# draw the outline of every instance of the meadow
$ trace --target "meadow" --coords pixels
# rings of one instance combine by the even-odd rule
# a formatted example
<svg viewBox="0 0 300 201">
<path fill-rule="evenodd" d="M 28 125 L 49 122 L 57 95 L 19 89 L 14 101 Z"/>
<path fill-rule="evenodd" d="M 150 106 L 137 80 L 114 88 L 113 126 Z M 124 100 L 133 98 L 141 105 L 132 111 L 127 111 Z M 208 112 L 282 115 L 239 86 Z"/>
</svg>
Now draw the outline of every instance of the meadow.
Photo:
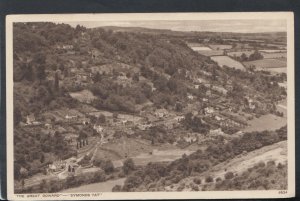
<svg viewBox="0 0 300 201">
<path fill-rule="evenodd" d="M 282 68 L 287 66 L 287 62 L 283 60 L 273 59 L 260 59 L 262 60 L 257 60 L 253 61 L 243 62 L 244 65 L 248 67 L 253 66 L 255 66 L 257 68 Z"/>
<path fill-rule="evenodd" d="M 245 70 L 245 67 L 239 62 L 227 56 L 212 56 L 211 59 L 216 62 L 217 62 L 220 67 L 221 65 L 221 67 L 226 65 L 226 66 L 237 69 L 244 70 Z"/>
</svg>

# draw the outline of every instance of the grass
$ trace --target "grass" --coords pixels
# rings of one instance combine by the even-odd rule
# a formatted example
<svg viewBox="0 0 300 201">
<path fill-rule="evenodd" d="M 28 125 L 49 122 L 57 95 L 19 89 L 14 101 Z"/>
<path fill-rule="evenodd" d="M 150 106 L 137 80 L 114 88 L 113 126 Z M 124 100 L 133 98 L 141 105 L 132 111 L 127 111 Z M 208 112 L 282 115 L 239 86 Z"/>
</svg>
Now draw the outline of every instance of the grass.
<svg viewBox="0 0 300 201">
<path fill-rule="evenodd" d="M 232 48 L 232 45 L 227 45 L 218 44 L 214 45 L 210 45 L 208 46 L 214 50 L 217 50 L 230 49 Z"/>
<path fill-rule="evenodd" d="M 69 93 L 71 97 L 79 101 L 80 102 L 84 102 L 85 104 L 85 102 L 89 103 L 96 98 L 91 91 L 84 89 L 86 90 L 83 90 L 79 92 L 75 92 Z"/>
<path fill-rule="evenodd" d="M 206 56 L 210 56 L 223 55 L 223 50 L 199 50 L 201 51 L 196 51 L 200 54 Z"/>
<path fill-rule="evenodd" d="M 287 62 L 282 60 L 274 59 L 260 59 L 262 60 L 257 60 L 253 61 L 243 62 L 244 65 L 248 67 L 253 66 L 255 66 L 257 68 L 282 68 L 287 66 Z"/>
<path fill-rule="evenodd" d="M 275 130 L 281 128 L 281 127 L 286 125 L 287 122 L 286 117 L 279 117 L 272 114 L 266 114 L 268 115 L 264 115 L 258 118 L 254 118 L 253 120 L 246 122 L 251 126 L 246 127 L 243 131 L 248 132 L 256 131 L 271 130 Z"/>
<path fill-rule="evenodd" d="M 239 62 L 234 60 L 227 56 L 215 56 L 211 57 L 211 59 L 218 63 L 219 66 L 223 67 L 225 65 L 232 68 L 243 70 L 245 70 L 244 66 Z"/>
</svg>

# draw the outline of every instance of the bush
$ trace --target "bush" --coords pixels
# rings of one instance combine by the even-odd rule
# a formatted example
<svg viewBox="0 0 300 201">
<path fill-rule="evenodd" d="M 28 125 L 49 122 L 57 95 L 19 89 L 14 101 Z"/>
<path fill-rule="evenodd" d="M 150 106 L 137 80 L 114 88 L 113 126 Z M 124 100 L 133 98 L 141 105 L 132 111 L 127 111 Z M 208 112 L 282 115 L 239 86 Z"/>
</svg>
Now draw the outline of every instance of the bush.
<svg viewBox="0 0 300 201">
<path fill-rule="evenodd" d="M 131 172 L 131 171 L 135 169 L 135 166 L 133 161 L 130 157 L 129 159 L 125 160 L 123 166 L 123 171 L 126 175 Z"/>
<path fill-rule="evenodd" d="M 211 176 L 207 176 L 205 179 L 206 183 L 210 183 L 213 182 L 213 177 Z"/>
<path fill-rule="evenodd" d="M 222 180 L 219 176 L 216 180 L 216 182 L 218 182 L 222 181 Z"/>
<path fill-rule="evenodd" d="M 232 179 L 234 176 L 235 175 L 231 172 L 227 172 L 225 175 L 225 179 Z"/>
<path fill-rule="evenodd" d="M 199 191 L 199 187 L 195 185 L 193 185 L 192 188 L 193 191 Z"/>
<path fill-rule="evenodd" d="M 200 178 L 194 178 L 193 181 L 194 183 L 199 185 L 200 183 L 201 185 L 201 181 L 202 182 Z"/>
<path fill-rule="evenodd" d="M 112 192 L 120 192 L 122 188 L 121 189 L 121 185 L 116 185 L 112 188 Z"/>
</svg>

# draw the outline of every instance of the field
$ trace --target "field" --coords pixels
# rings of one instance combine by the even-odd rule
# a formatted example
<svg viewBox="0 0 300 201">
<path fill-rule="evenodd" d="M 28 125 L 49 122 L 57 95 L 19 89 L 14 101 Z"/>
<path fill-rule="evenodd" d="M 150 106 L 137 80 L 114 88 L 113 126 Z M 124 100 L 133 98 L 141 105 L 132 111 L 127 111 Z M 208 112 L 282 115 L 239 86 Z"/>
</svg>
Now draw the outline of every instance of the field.
<svg viewBox="0 0 300 201">
<path fill-rule="evenodd" d="M 277 50 L 259 50 L 260 52 L 269 53 L 282 53 L 287 51 Z"/>
<path fill-rule="evenodd" d="M 223 55 L 223 50 L 201 50 L 196 52 L 198 52 L 198 53 L 202 55 L 210 57 L 209 56 Z"/>
<path fill-rule="evenodd" d="M 91 91 L 87 90 L 83 90 L 79 92 L 75 92 L 69 93 L 71 97 L 79 101 L 79 102 L 86 103 L 90 103 L 96 98 Z"/>
<path fill-rule="evenodd" d="M 203 46 L 195 46 L 190 48 L 193 49 L 194 51 L 198 51 L 205 50 L 203 51 L 209 50 L 207 51 L 211 50 L 211 48 Z"/>
<path fill-rule="evenodd" d="M 260 59 L 262 60 L 257 60 L 253 61 L 243 62 L 244 65 L 248 67 L 253 66 L 255 66 L 257 68 L 282 68 L 287 66 L 287 62 L 282 60 L 274 59 Z"/>
<path fill-rule="evenodd" d="M 287 53 L 285 52 L 277 52 L 271 53 L 261 52 L 265 59 L 277 58 L 281 59 L 282 58 L 286 59 L 287 57 Z"/>
<path fill-rule="evenodd" d="M 239 51 L 229 52 L 227 53 L 228 55 L 234 57 L 232 56 L 237 56 L 238 57 L 242 55 L 243 53 L 247 56 L 250 57 L 248 56 L 254 52 L 253 50 L 242 50 L 244 51 Z"/>
<path fill-rule="evenodd" d="M 245 70 L 244 66 L 239 62 L 234 60 L 227 56 L 215 56 L 211 57 L 211 59 L 218 63 L 219 66 L 223 67 L 225 65 L 232 68 L 243 70 Z"/>
<path fill-rule="evenodd" d="M 264 115 L 258 118 L 254 118 L 253 120 L 246 122 L 251 126 L 249 126 L 242 130 L 245 132 L 259 131 L 270 130 L 275 130 L 281 128 L 281 127 L 286 125 L 287 122 L 286 117 L 279 117 L 272 114 L 266 114 L 268 115 Z"/>
<path fill-rule="evenodd" d="M 218 50 L 231 49 L 232 47 L 232 45 L 226 45 L 219 44 L 215 45 L 210 45 L 208 46 L 214 50 Z"/>
</svg>

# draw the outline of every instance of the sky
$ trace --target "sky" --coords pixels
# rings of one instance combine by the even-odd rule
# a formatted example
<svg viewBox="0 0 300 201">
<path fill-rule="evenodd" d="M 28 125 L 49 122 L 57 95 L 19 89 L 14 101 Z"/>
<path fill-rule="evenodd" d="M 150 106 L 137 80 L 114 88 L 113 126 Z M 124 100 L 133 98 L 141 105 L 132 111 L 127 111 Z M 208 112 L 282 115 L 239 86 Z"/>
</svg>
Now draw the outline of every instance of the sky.
<svg viewBox="0 0 300 201">
<path fill-rule="evenodd" d="M 174 21 L 168 20 L 157 20 L 155 21 L 103 21 L 69 22 L 64 22 L 74 27 L 78 24 L 90 28 L 105 26 L 133 27 L 141 27 L 159 29 L 169 29 L 175 31 L 200 31 L 223 32 L 233 32 L 248 33 L 271 32 L 286 32 L 286 20 L 178 20 Z"/>
</svg>

